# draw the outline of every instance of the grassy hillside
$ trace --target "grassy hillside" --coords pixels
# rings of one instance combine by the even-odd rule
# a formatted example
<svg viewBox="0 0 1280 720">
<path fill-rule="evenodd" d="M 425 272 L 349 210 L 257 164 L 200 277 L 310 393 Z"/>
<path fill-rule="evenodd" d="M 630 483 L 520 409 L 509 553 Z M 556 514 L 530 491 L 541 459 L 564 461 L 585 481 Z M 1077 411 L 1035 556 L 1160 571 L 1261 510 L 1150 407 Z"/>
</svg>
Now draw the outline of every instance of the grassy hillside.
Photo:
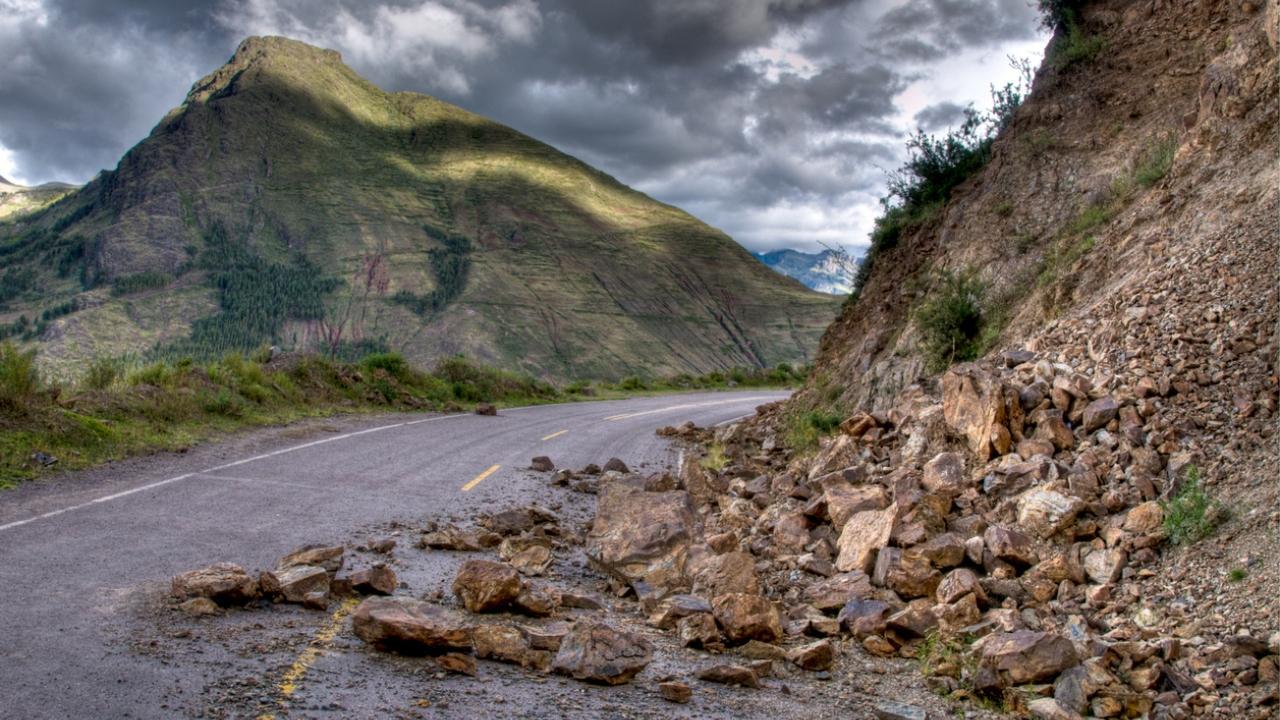
<svg viewBox="0 0 1280 720">
<path fill-rule="evenodd" d="M 271 341 L 287 347 L 387 346 L 418 362 L 460 353 L 487 363 L 551 378 L 655 376 L 808 360 L 838 303 L 771 272 L 729 238 L 678 209 L 656 202 L 553 148 L 460 108 L 417 94 L 384 92 L 356 75 L 335 53 L 277 37 L 245 40 L 230 62 L 202 80 L 118 166 L 33 219 L 0 227 L 0 263 L 19 270 L 0 281 L 0 320 L 12 336 L 41 343 L 41 356 L 54 372 L 70 373 L 85 356 L 130 353 L 217 355 Z M 66 309 L 39 326 L 39 318 L 53 307 Z"/>
</svg>

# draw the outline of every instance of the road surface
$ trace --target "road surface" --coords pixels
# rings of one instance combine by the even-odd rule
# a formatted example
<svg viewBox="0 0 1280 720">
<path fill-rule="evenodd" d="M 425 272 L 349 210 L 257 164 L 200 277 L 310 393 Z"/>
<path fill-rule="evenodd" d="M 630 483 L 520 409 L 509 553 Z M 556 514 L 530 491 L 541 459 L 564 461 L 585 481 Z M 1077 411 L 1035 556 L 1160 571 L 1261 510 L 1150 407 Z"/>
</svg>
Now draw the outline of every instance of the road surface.
<svg viewBox="0 0 1280 720">
<path fill-rule="evenodd" d="M 427 517 L 469 517 L 482 510 L 543 501 L 546 481 L 525 471 L 531 457 L 548 454 L 561 467 L 578 468 L 616 456 L 633 466 L 674 466 L 675 448 L 654 434 L 655 428 L 688 420 L 707 426 L 750 414 L 757 405 L 785 398 L 785 393 L 736 391 L 508 409 L 495 418 L 472 415 L 403 415 L 316 422 L 300 428 L 261 431 L 180 454 L 167 454 L 59 476 L 0 494 L 0 716 L 7 718 L 142 718 L 193 715 L 237 717 L 235 709 L 218 710 L 210 699 L 210 667 L 236 666 L 235 650 L 211 645 L 203 665 L 165 652 L 168 642 L 149 637 L 139 623 L 174 574 L 222 559 L 251 568 L 270 567 L 280 555 L 299 545 L 348 537 L 353 528 L 419 523 Z M 345 706 L 296 711 L 291 716 L 377 716 L 382 712 L 360 707 L 362 692 L 352 692 Z"/>
</svg>

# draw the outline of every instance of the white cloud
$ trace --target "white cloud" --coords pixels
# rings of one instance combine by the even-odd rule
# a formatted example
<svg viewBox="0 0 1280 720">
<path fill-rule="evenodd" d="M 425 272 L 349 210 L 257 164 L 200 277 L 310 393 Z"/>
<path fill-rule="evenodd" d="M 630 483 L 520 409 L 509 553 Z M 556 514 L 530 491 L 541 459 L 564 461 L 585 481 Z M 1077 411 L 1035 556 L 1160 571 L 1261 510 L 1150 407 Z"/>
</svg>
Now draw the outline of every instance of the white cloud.
<svg viewBox="0 0 1280 720">
<path fill-rule="evenodd" d="M 283 35 L 316 45 L 339 50 L 354 68 L 379 76 L 414 74 L 436 88 L 465 95 L 470 89 L 466 71 L 469 64 L 494 55 L 500 42 L 530 43 L 541 26 L 541 14 L 532 0 L 515 0 L 492 10 L 467 0 L 427 0 L 406 7 L 380 4 L 358 15 L 343 6 L 325 21 L 316 21 L 303 12 L 314 13 L 314 7 L 297 0 L 226 0 L 214 14 L 215 20 L 225 28 L 240 35 Z"/>
</svg>

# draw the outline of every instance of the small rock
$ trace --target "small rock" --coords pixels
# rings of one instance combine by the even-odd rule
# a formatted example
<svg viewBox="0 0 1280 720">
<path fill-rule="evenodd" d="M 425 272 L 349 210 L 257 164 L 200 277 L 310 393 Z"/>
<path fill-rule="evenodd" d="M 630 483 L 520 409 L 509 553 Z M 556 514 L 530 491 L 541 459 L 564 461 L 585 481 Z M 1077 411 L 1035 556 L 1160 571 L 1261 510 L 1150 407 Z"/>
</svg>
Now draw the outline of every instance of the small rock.
<svg viewBox="0 0 1280 720">
<path fill-rule="evenodd" d="M 820 640 L 799 647 L 787 652 L 786 657 L 790 662 L 807 671 L 819 671 L 829 669 L 834 663 L 836 656 L 835 645 L 829 640 Z"/>
<path fill-rule="evenodd" d="M 364 594 L 391 595 L 398 586 L 398 579 L 394 571 L 384 563 L 379 563 L 371 568 L 355 572 L 348 579 L 354 591 Z"/>
<path fill-rule="evenodd" d="M 482 402 L 476 405 L 474 411 L 476 415 L 485 416 L 497 416 L 497 409 L 493 404 Z"/>
<path fill-rule="evenodd" d="M 530 469 L 537 472 L 551 472 L 555 470 L 555 465 L 549 457 L 545 456 L 538 456 L 533 458 L 530 465 Z"/>
<path fill-rule="evenodd" d="M 195 597 L 184 602 L 179 605 L 179 609 L 190 617 L 202 617 L 220 614 L 221 610 L 217 604 L 211 599 L 204 597 Z"/>
<path fill-rule="evenodd" d="M 753 688 L 760 688 L 759 675 L 754 669 L 737 665 L 725 664 L 719 664 L 704 669 L 698 672 L 697 677 L 702 680 L 721 684 Z"/>
<path fill-rule="evenodd" d="M 313 544 L 301 547 L 282 557 L 278 562 L 276 568 L 281 569 L 293 566 L 318 566 L 330 573 L 334 573 L 342 568 L 344 560 L 344 549 L 341 545 L 331 546 L 317 545 Z"/>
<path fill-rule="evenodd" d="M 615 457 L 609 459 L 605 464 L 603 468 L 603 472 L 617 472 L 625 474 L 631 473 L 629 467 L 620 459 Z"/>
<path fill-rule="evenodd" d="M 659 683 L 659 693 L 662 698 L 669 702 L 681 704 L 687 704 L 692 699 L 692 688 L 685 683 L 673 681 Z"/>
<path fill-rule="evenodd" d="M 743 642 L 753 639 L 765 642 L 775 642 L 783 636 L 780 615 L 772 602 L 762 596 L 739 593 L 728 593 L 715 598 L 712 603 L 715 619 L 723 630 L 726 638 L 731 642 Z"/>
<path fill-rule="evenodd" d="M 260 591 L 259 582 L 247 574 L 240 566 L 230 563 L 220 562 L 201 569 L 175 576 L 171 583 L 171 592 L 174 597 L 181 600 L 198 597 L 207 598 L 220 605 L 243 604 L 258 597 Z"/>
</svg>

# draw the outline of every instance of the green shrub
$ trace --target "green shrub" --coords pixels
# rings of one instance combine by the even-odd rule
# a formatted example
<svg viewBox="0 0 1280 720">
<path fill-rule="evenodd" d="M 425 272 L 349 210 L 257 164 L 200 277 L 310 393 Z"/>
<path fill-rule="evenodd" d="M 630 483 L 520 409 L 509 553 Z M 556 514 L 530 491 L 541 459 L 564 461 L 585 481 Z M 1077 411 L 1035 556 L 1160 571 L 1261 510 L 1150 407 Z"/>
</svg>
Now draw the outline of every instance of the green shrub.
<svg viewBox="0 0 1280 720">
<path fill-rule="evenodd" d="M 986 286 L 971 274 L 946 271 L 940 275 L 940 288 L 921 305 L 916 315 L 916 323 L 921 332 L 923 350 L 929 369 L 935 372 L 943 370 L 955 362 L 977 358 L 984 325 L 982 303 Z"/>
<path fill-rule="evenodd" d="M 618 385 L 619 389 L 626 391 L 639 391 L 648 389 L 648 385 L 641 377 L 633 375 L 622 378 Z"/>
<path fill-rule="evenodd" d="M 112 285 L 112 294 L 118 296 L 130 294 L 167 287 L 173 280 L 173 276 L 163 272 L 148 271 L 120 277 L 115 280 Z"/>
<path fill-rule="evenodd" d="M 810 427 L 823 434 L 829 434 L 838 428 L 843 419 L 841 414 L 831 411 L 811 410 L 803 415 L 806 424 Z"/>
<path fill-rule="evenodd" d="M 133 372 L 128 376 L 127 381 L 130 385 L 151 385 L 157 387 L 163 387 L 168 385 L 174 373 L 171 365 L 161 361 L 156 361 Z"/>
<path fill-rule="evenodd" d="M 716 472 L 720 471 L 729 464 L 730 460 L 725 451 L 725 447 L 720 443 L 712 443 L 707 450 L 707 455 L 698 463 L 704 468 Z"/>
<path fill-rule="evenodd" d="M 43 387 L 41 378 L 36 365 L 36 350 L 21 351 L 13 344 L 7 341 L 0 343 L 0 410 L 17 411 L 21 410 L 34 399 Z"/>
<path fill-rule="evenodd" d="M 1193 544 L 1211 535 L 1225 515 L 1225 508 L 1205 490 L 1201 483 L 1200 473 L 1196 467 L 1190 467 L 1183 485 L 1173 497 L 1161 504 L 1164 514 L 1163 527 L 1170 543 L 1174 545 Z"/>
<path fill-rule="evenodd" d="M 110 388 L 121 376 L 123 372 L 123 363 L 116 358 L 102 357 L 96 357 L 91 361 L 82 381 L 85 387 L 96 390 L 104 390 Z"/>
<path fill-rule="evenodd" d="M 1065 21 L 1065 35 L 1058 35 L 1049 53 L 1049 63 L 1060 72 L 1076 64 L 1086 64 L 1094 61 L 1107 45 L 1105 38 L 1086 33 L 1078 20 L 1078 16 L 1073 12 L 1069 12 Z"/>
<path fill-rule="evenodd" d="M 1144 188 L 1150 188 L 1166 176 L 1171 168 L 1178 143 L 1176 137 L 1170 134 L 1153 143 L 1142 162 L 1135 169 L 1133 179 Z"/>
<path fill-rule="evenodd" d="M 392 352 L 383 352 L 367 355 L 361 362 L 362 366 L 371 371 L 377 369 L 383 370 L 388 374 L 397 378 L 404 378 L 409 370 L 409 363 L 401 354 Z"/>
<path fill-rule="evenodd" d="M 204 411 L 215 415 L 234 418 L 243 417 L 245 409 L 244 403 L 239 395 L 224 387 L 213 394 L 206 396 L 202 404 Z"/>
</svg>

